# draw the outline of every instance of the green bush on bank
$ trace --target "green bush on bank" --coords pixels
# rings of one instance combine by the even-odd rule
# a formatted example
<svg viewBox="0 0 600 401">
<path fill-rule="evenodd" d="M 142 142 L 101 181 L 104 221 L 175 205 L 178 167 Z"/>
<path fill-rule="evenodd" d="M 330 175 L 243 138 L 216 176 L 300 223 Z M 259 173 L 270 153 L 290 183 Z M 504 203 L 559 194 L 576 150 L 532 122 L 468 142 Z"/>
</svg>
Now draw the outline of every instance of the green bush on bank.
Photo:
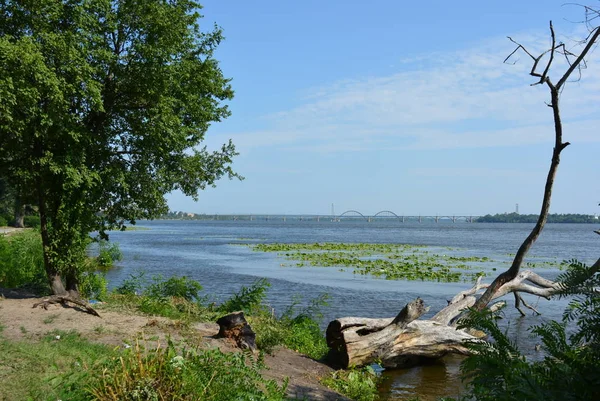
<svg viewBox="0 0 600 401">
<path fill-rule="evenodd" d="M 40 218 L 38 215 L 28 215 L 23 217 L 23 223 L 25 227 L 38 229 L 41 225 Z"/>
<path fill-rule="evenodd" d="M 8 288 L 19 288 L 26 287 L 40 294 L 46 294 L 50 292 L 44 266 L 41 237 L 39 232 L 35 230 L 26 230 L 9 236 L 0 235 L 0 286 Z M 107 280 L 99 269 L 105 270 L 113 265 L 114 261 L 121 260 L 122 254 L 117 244 L 104 241 L 99 244 L 99 256 L 95 258 L 89 258 L 86 262 L 81 274 L 79 287 L 82 298 L 105 300 L 107 296 Z"/>
<path fill-rule="evenodd" d="M 462 327 L 471 327 L 488 333 L 493 340 L 489 342 L 474 342 L 469 345 L 475 353 L 463 362 L 461 369 L 467 383 L 467 394 L 461 399 L 481 401 L 507 401 L 528 400 L 537 401 L 582 400 L 600 400 L 600 291 L 600 273 L 589 267 L 576 261 L 571 261 L 568 271 L 557 278 L 564 289 L 560 295 L 574 297 L 564 313 L 562 322 L 550 321 L 530 329 L 533 335 L 538 337 L 545 355 L 543 359 L 538 361 L 530 361 L 498 326 L 489 312 L 472 313 L 462 323 Z"/>
<path fill-rule="evenodd" d="M 123 256 L 118 244 L 114 243 L 104 240 L 100 240 L 98 244 L 98 255 L 96 258 L 97 263 L 100 269 L 104 269 L 112 267 L 116 261 L 121 261 Z"/>
<path fill-rule="evenodd" d="M 3 365 L 12 367 L 0 375 L 0 385 L 3 399 L 70 400 L 76 401 L 99 400 L 187 400 L 208 399 L 218 401 L 241 400 L 254 400 L 277 401 L 285 399 L 285 385 L 279 386 L 273 381 L 264 379 L 259 373 L 264 367 L 263 361 L 250 355 L 238 353 L 225 354 L 216 350 L 180 349 L 170 342 L 166 348 L 145 349 L 138 345 L 127 350 L 120 350 L 87 341 L 75 332 L 51 331 L 39 342 L 13 342 L 0 338 L 0 347 L 3 351 Z"/>
<path fill-rule="evenodd" d="M 38 232 L 28 230 L 14 235 L 8 236 L 0 235 L 0 286 L 8 288 L 14 288 L 26 286 L 35 290 L 46 293 L 48 289 L 43 257 L 41 238 Z"/>
<path fill-rule="evenodd" d="M 372 367 L 367 366 L 362 368 L 355 368 L 347 370 L 341 370 L 334 372 L 330 375 L 321 379 L 321 383 L 330 388 L 356 401 L 374 401 L 378 399 L 378 394 L 377 387 L 380 380 L 378 376 Z"/>
<path fill-rule="evenodd" d="M 219 305 L 204 305 L 205 300 L 200 296 L 201 284 L 186 277 L 173 277 L 166 279 L 161 276 L 155 276 L 150 280 L 146 279 L 144 272 L 138 272 L 133 274 L 116 289 L 112 299 L 113 303 L 127 303 L 143 313 L 176 319 L 214 321 L 226 314 L 242 310 L 257 336 L 256 341 L 258 348 L 269 353 L 277 346 L 285 346 L 318 360 L 326 355 L 328 348 L 319 324 L 322 318 L 321 308 L 327 305 L 327 295 L 323 295 L 313 300 L 304 308 L 299 307 L 301 300 L 296 298 L 279 318 L 265 303 L 265 298 L 270 284 L 266 278 L 257 279 L 251 286 L 242 286 L 239 291 Z"/>
<path fill-rule="evenodd" d="M 139 345 L 85 372 L 86 380 L 81 384 L 70 389 L 68 396 L 78 395 L 84 400 L 193 400 L 204 399 L 218 401 L 243 400 L 253 400 L 276 401 L 285 399 L 286 384 L 279 386 L 275 381 L 263 379 L 259 371 L 265 368 L 262 360 L 254 358 L 251 354 L 237 353 L 223 353 L 217 349 L 210 350 L 188 349 L 178 350 L 170 341 L 167 347 L 146 351 Z"/>
</svg>

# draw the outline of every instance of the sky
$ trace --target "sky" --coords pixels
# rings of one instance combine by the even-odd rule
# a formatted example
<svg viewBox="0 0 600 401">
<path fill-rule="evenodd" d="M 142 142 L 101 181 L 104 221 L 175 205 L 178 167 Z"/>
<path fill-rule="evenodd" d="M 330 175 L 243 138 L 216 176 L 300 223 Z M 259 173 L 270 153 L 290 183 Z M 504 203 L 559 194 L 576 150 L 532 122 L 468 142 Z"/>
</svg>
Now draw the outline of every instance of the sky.
<svg viewBox="0 0 600 401">
<path fill-rule="evenodd" d="M 582 8 L 553 0 L 501 0 L 404 2 L 395 0 L 356 1 L 352 0 L 256 1 L 204 0 L 201 24 L 207 31 L 215 24 L 223 28 L 225 39 L 215 54 L 226 77 L 231 77 L 235 96 L 229 103 L 232 116 L 209 127 L 204 144 L 214 150 L 231 138 L 240 154 L 234 160 L 233 169 L 246 178 L 242 181 L 223 179 L 201 193 L 197 202 L 176 192 L 167 197 L 171 210 L 211 214 L 330 214 L 333 203 L 336 215 L 352 209 L 369 216 L 386 209 L 401 215 L 481 215 L 515 211 L 517 203 L 521 214 L 539 213 L 554 140 L 553 123 L 548 89 L 530 77 L 531 59 L 520 51 L 506 64 L 503 60 L 516 48 L 507 35 L 536 53 L 549 47 L 549 23 L 552 19 L 558 38 L 576 53 L 578 40 L 586 36 Z M 597 162 L 600 149 L 600 49 L 594 49 L 579 80 L 568 82 L 560 98 L 565 140 L 572 144 L 563 151 L 553 193 L 551 213 L 600 214 L 600 172 Z M 559 62 L 549 75 L 557 82 L 565 66 Z"/>
</svg>

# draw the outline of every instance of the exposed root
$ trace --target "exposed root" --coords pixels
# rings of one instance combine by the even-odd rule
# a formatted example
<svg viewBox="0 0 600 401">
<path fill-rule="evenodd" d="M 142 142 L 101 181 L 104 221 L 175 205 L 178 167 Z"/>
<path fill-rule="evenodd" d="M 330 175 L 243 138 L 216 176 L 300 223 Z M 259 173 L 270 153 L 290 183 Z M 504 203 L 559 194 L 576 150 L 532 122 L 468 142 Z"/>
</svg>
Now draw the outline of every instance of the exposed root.
<svg viewBox="0 0 600 401">
<path fill-rule="evenodd" d="M 101 317 L 96 310 L 91 307 L 84 301 L 80 299 L 74 297 L 70 295 L 54 295 L 50 297 L 34 304 L 33 308 L 40 306 L 47 311 L 49 305 L 56 304 L 60 304 L 67 307 L 69 302 L 75 304 L 84 308 L 86 312 L 95 316 Z"/>
</svg>

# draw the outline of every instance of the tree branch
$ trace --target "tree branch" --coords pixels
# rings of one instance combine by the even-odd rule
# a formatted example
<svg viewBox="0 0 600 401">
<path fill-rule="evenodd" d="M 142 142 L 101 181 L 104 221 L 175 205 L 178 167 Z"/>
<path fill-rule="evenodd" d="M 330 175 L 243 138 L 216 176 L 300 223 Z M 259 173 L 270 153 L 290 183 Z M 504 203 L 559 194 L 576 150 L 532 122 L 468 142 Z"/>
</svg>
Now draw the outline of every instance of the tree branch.
<svg viewBox="0 0 600 401">
<path fill-rule="evenodd" d="M 562 87 L 573 71 L 583 62 L 585 57 L 596 42 L 600 36 L 600 26 L 594 29 L 589 35 L 587 40 L 587 44 L 584 49 L 573 63 L 561 78 L 556 85 L 556 88 L 559 89 Z"/>
</svg>

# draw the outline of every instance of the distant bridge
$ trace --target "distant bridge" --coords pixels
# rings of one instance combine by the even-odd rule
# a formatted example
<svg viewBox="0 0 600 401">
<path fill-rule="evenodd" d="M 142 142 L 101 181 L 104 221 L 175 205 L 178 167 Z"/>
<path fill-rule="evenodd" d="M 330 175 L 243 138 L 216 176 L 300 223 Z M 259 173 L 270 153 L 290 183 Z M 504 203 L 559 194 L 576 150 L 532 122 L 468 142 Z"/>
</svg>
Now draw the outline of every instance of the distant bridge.
<svg viewBox="0 0 600 401">
<path fill-rule="evenodd" d="M 373 215 L 366 215 L 356 210 L 348 210 L 338 215 L 280 215 L 258 214 L 234 215 L 195 215 L 195 218 L 214 220 L 247 220 L 252 221 L 256 220 L 269 221 L 285 221 L 289 220 L 302 221 L 326 221 L 337 222 L 357 220 L 366 222 L 381 221 L 416 222 L 422 223 L 423 222 L 454 222 L 464 222 L 471 223 L 481 216 L 469 215 L 438 215 L 434 216 L 428 215 L 399 215 L 391 211 L 387 210 L 380 211 Z"/>
<path fill-rule="evenodd" d="M 411 221 L 417 221 L 420 223 L 424 221 L 433 221 L 437 223 L 441 221 L 462 222 L 468 222 L 470 223 L 480 216 L 452 215 L 445 215 L 427 216 L 423 215 L 415 216 L 400 215 L 388 210 L 381 211 L 371 216 L 367 216 L 355 210 L 349 210 L 333 218 L 338 221 L 344 219 L 363 219 L 369 222 L 376 220 L 382 220 L 397 219 L 402 222 Z"/>
</svg>

